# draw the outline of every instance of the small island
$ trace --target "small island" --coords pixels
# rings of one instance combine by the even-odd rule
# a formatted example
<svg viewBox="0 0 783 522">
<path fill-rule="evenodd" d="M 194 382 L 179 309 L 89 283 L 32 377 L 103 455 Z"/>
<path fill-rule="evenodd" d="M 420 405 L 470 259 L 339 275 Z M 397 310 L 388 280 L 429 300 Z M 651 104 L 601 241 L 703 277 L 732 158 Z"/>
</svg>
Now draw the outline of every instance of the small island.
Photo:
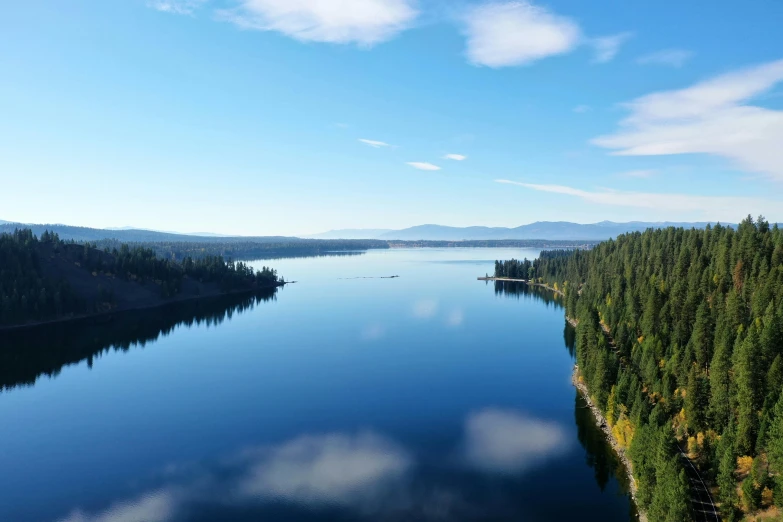
<svg viewBox="0 0 783 522">
<path fill-rule="evenodd" d="M 0 234 L 0 330 L 109 314 L 124 311 L 152 308 L 176 302 L 230 294 L 248 293 L 282 286 L 286 283 L 273 269 L 264 267 L 259 271 L 242 262 L 227 261 L 221 256 L 187 257 L 180 261 L 159 258 L 150 248 L 121 245 L 117 248 L 98 249 L 94 244 L 62 241 L 57 234 L 46 231 L 39 238 L 28 228 Z"/>
</svg>

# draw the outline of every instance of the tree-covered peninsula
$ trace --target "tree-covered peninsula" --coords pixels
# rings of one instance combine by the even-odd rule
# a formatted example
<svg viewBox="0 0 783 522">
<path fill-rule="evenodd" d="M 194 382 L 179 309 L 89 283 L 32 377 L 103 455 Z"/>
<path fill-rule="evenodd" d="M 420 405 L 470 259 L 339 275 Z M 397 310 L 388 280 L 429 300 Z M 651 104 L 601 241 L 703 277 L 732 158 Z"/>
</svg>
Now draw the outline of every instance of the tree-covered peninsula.
<svg viewBox="0 0 783 522">
<path fill-rule="evenodd" d="M 28 228 L 0 236 L 0 327 L 28 324 L 115 311 L 154 307 L 168 302 L 199 297 L 274 287 L 282 284 L 274 270 L 266 267 L 258 272 L 243 262 L 225 261 L 222 256 L 186 257 L 181 262 L 158 258 L 150 248 L 122 246 L 100 249 L 89 243 L 64 242 L 55 234 L 46 231 L 38 238 Z"/>
<path fill-rule="evenodd" d="M 567 317 L 576 320 L 576 355 L 580 376 L 611 426 L 614 437 L 629 453 L 638 489 L 638 502 L 654 522 L 704 519 L 698 512 L 712 509 L 697 501 L 684 469 L 691 464 L 679 455 L 680 450 L 688 455 L 713 493 L 724 520 L 755 520 L 761 511 L 769 515 L 783 507 L 783 269 L 783 231 L 760 218 L 747 218 L 734 229 L 718 225 L 701 230 L 671 228 L 624 235 L 587 250 L 545 252 L 536 260 L 497 262 L 495 277 L 517 277 L 545 284 L 564 292 Z"/>
</svg>

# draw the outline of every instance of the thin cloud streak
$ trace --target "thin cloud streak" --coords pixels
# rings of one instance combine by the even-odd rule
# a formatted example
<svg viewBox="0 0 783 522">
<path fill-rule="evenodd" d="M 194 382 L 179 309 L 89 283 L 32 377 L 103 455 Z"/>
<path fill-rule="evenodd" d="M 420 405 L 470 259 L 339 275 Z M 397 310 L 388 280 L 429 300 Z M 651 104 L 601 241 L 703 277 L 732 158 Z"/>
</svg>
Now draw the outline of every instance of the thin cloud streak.
<svg viewBox="0 0 783 522">
<path fill-rule="evenodd" d="M 657 171 L 652 169 L 648 169 L 646 170 L 634 170 L 623 172 L 617 175 L 621 176 L 619 177 L 638 178 L 643 179 L 652 177 L 657 175 Z"/>
<path fill-rule="evenodd" d="M 446 154 L 443 158 L 445 159 L 457 161 L 463 161 L 467 159 L 467 156 L 459 154 Z"/>
<path fill-rule="evenodd" d="M 155 0 L 148 2 L 147 5 L 153 9 L 163 12 L 174 14 L 187 15 L 191 15 L 198 9 L 204 5 L 209 0 Z"/>
<path fill-rule="evenodd" d="M 391 147 L 391 145 L 387 143 L 380 141 L 373 140 L 367 139 L 358 139 L 359 142 L 363 143 L 372 147 L 375 148 Z"/>
<path fill-rule="evenodd" d="M 441 167 L 427 162 L 408 162 L 407 164 L 414 168 L 419 170 L 430 171 L 437 171 L 441 170 Z"/>
<path fill-rule="evenodd" d="M 497 179 L 497 183 L 519 186 L 537 191 L 577 197 L 588 203 L 600 205 L 652 209 L 670 215 L 697 212 L 706 220 L 715 221 L 738 221 L 749 213 L 761 213 L 774 216 L 776 209 L 780 207 L 780 202 L 762 198 L 725 196 L 705 196 L 671 193 L 649 193 L 606 189 L 601 191 L 588 191 L 562 185 L 525 183 L 502 179 Z"/>
<path fill-rule="evenodd" d="M 694 52 L 681 49 L 665 49 L 663 50 L 644 55 L 637 58 L 636 62 L 641 65 L 663 65 L 678 68 L 682 67 L 688 60 L 694 56 Z"/>
</svg>

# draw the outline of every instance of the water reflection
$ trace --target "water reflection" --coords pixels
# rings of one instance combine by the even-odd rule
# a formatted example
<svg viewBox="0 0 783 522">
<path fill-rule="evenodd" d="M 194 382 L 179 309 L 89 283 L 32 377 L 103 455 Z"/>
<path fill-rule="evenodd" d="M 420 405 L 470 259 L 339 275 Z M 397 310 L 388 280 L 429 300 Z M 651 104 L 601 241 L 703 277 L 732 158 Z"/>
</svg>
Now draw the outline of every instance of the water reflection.
<svg viewBox="0 0 783 522">
<path fill-rule="evenodd" d="M 332 257 L 352 257 L 365 255 L 367 251 L 340 251 L 314 252 L 311 250 L 306 250 L 302 252 L 289 251 L 253 252 L 253 255 L 249 257 L 247 256 L 242 257 L 242 260 L 250 261 L 269 260 L 292 259 L 312 259 Z"/>
<path fill-rule="evenodd" d="M 563 334 L 565 346 L 574 361 L 576 357 L 575 345 L 576 343 L 576 330 L 568 321 L 564 321 L 564 330 Z"/>
<path fill-rule="evenodd" d="M 504 488 L 521 480 L 535 480 L 525 475 L 535 466 L 568 449 L 564 429 L 556 423 L 535 418 L 519 411 L 488 408 L 467 416 L 460 445 L 465 457 L 459 463 L 435 462 L 373 431 L 300 436 L 277 445 L 246 449 L 220 461 L 202 465 L 170 466 L 154 484 L 137 493 L 136 497 L 114 502 L 101 511 L 91 512 L 78 508 L 57 522 L 159 522 L 233 520 L 376 520 L 400 521 L 485 520 L 500 516 L 505 521 L 508 509 L 518 514 L 516 507 L 498 503 L 498 496 L 486 493 L 496 487 Z M 498 475 L 496 479 L 485 482 L 486 473 Z"/>
<path fill-rule="evenodd" d="M 400 480 L 413 464 L 411 457 L 404 449 L 389 440 L 371 432 L 367 432 L 352 436 L 339 434 L 300 437 L 275 448 L 245 452 L 249 463 L 247 471 L 235 487 L 240 500 L 247 498 L 263 500 L 277 499 L 288 502 L 310 504 L 336 504 L 350 506 L 359 506 L 368 503 L 384 489 L 388 489 L 393 483 Z"/>
<path fill-rule="evenodd" d="M 558 424 L 533 418 L 519 412 L 494 409 L 487 409 L 469 416 L 466 422 L 465 456 L 468 463 L 475 468 L 483 471 L 505 473 L 515 473 L 526 471 L 534 466 L 539 465 L 554 455 L 562 454 L 567 448 L 567 438 L 564 431 Z"/>
<path fill-rule="evenodd" d="M 563 309 L 564 305 L 561 297 L 550 290 L 539 286 L 529 285 L 525 283 L 509 281 L 494 281 L 494 286 L 495 294 L 518 299 L 534 299 L 542 302 L 547 306 L 553 306 L 557 309 Z"/>
<path fill-rule="evenodd" d="M 592 412 L 580 394 L 576 392 L 574 409 L 578 440 L 585 450 L 586 463 L 593 469 L 595 480 L 601 491 L 605 492 L 612 478 L 618 482 L 618 494 L 626 496 L 630 495 L 630 485 L 627 473 L 606 439 L 604 432 L 597 425 Z M 630 521 L 637 520 L 635 507 L 631 505 Z"/>
<path fill-rule="evenodd" d="M 225 296 L 176 303 L 156 309 L 124 312 L 108 317 L 53 324 L 34 328 L 3 332 L 0 353 L 0 390 L 7 390 L 20 386 L 32 386 L 43 374 L 52 377 L 57 376 L 63 367 L 86 361 L 91 368 L 95 358 L 111 350 L 126 351 L 135 346 L 143 347 L 148 343 L 167 335 L 180 325 L 191 326 L 195 324 L 218 325 L 235 314 L 251 310 L 256 304 L 275 299 L 277 289 L 269 289 L 256 294 Z"/>
</svg>

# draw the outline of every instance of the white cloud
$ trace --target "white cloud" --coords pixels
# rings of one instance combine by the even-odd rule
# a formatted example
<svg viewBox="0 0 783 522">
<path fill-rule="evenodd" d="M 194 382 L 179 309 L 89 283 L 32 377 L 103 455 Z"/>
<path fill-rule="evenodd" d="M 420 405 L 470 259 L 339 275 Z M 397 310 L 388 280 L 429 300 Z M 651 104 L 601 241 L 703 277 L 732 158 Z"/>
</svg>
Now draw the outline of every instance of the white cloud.
<svg viewBox="0 0 783 522">
<path fill-rule="evenodd" d="M 441 170 L 441 167 L 427 162 L 408 162 L 407 164 L 415 168 L 420 170 L 431 171 L 436 171 Z"/>
<path fill-rule="evenodd" d="M 591 39 L 589 43 L 594 48 L 595 54 L 594 61 L 598 63 L 605 63 L 611 61 L 618 53 L 622 44 L 632 36 L 632 33 L 628 32 L 624 32 L 614 35 L 613 35 Z"/>
<path fill-rule="evenodd" d="M 209 0 L 153 0 L 148 3 L 148 6 L 159 11 L 177 14 L 190 15 Z"/>
<path fill-rule="evenodd" d="M 614 154 L 632 156 L 701 153 L 721 156 L 732 160 L 741 168 L 783 180 L 783 156 L 780 145 L 783 141 L 783 111 L 742 104 L 749 99 L 768 90 L 783 80 L 783 59 L 716 77 L 682 90 L 658 92 L 641 97 L 625 105 L 630 111 L 630 115 L 620 123 L 620 128 L 616 133 L 595 138 L 593 144 L 615 150 Z"/>
<path fill-rule="evenodd" d="M 173 518 L 178 502 L 174 494 L 166 490 L 159 490 L 145 494 L 134 500 L 117 503 L 106 510 L 97 514 L 89 515 L 79 510 L 74 511 L 67 517 L 59 521 L 62 522 L 166 522 Z"/>
<path fill-rule="evenodd" d="M 359 500 L 385 481 L 401 477 L 412 465 L 412 461 L 405 451 L 389 441 L 371 433 L 365 433 L 354 436 L 338 434 L 319 436 L 304 436 L 261 454 L 257 463 L 253 465 L 238 486 L 239 493 L 244 497 L 278 498 L 298 502 L 317 502 L 349 504 Z"/>
<path fill-rule="evenodd" d="M 561 452 L 566 448 L 567 441 L 563 429 L 557 424 L 532 418 L 517 412 L 497 409 L 487 409 L 468 416 L 465 427 L 465 459 L 471 466 L 484 471 L 506 473 L 516 473 L 524 471 Z"/>
<path fill-rule="evenodd" d="M 527 64 L 546 57 L 569 52 L 580 43 L 580 27 L 573 21 L 526 1 L 505 3 L 489 3 L 471 8 L 464 17 L 467 40 L 467 57 L 472 64 L 493 67 L 515 66 Z"/>
<path fill-rule="evenodd" d="M 586 105 L 579 105 L 575 107 L 574 106 L 573 112 L 578 113 L 584 113 L 588 112 L 592 110 L 590 106 Z"/>
<path fill-rule="evenodd" d="M 637 58 L 636 62 L 643 65 L 647 64 L 666 65 L 679 68 L 683 66 L 694 54 L 692 51 L 677 49 L 667 49 L 655 52 Z"/>
<path fill-rule="evenodd" d="M 222 16 L 242 28 L 266 31 L 277 31 L 298 40 L 347 44 L 354 43 L 364 46 L 370 46 L 390 39 L 411 26 L 419 14 L 412 0 L 242 0 L 237 8 L 221 11 Z"/>
<path fill-rule="evenodd" d="M 391 145 L 387 143 L 380 141 L 365 139 L 359 139 L 358 141 L 375 148 L 390 147 Z"/>
<path fill-rule="evenodd" d="M 413 315 L 418 318 L 424 319 L 428 319 L 433 317 L 437 313 L 438 307 L 438 303 L 436 300 L 426 299 L 425 300 L 421 300 L 415 303 L 413 309 Z"/>
<path fill-rule="evenodd" d="M 457 161 L 463 161 L 467 159 L 467 156 L 459 154 L 448 154 L 444 156 L 444 159 L 452 160 Z"/>
<path fill-rule="evenodd" d="M 538 191 L 560 194 L 577 197 L 586 202 L 604 206 L 614 206 L 652 209 L 661 212 L 665 212 L 667 216 L 680 215 L 696 215 L 702 220 L 730 222 L 737 222 L 749 214 L 776 215 L 782 203 L 763 198 L 724 196 L 702 196 L 672 193 L 651 193 L 624 191 L 606 189 L 599 191 L 587 191 L 567 186 L 555 185 L 532 184 L 500 179 L 496 183 L 515 185 Z"/>
</svg>

